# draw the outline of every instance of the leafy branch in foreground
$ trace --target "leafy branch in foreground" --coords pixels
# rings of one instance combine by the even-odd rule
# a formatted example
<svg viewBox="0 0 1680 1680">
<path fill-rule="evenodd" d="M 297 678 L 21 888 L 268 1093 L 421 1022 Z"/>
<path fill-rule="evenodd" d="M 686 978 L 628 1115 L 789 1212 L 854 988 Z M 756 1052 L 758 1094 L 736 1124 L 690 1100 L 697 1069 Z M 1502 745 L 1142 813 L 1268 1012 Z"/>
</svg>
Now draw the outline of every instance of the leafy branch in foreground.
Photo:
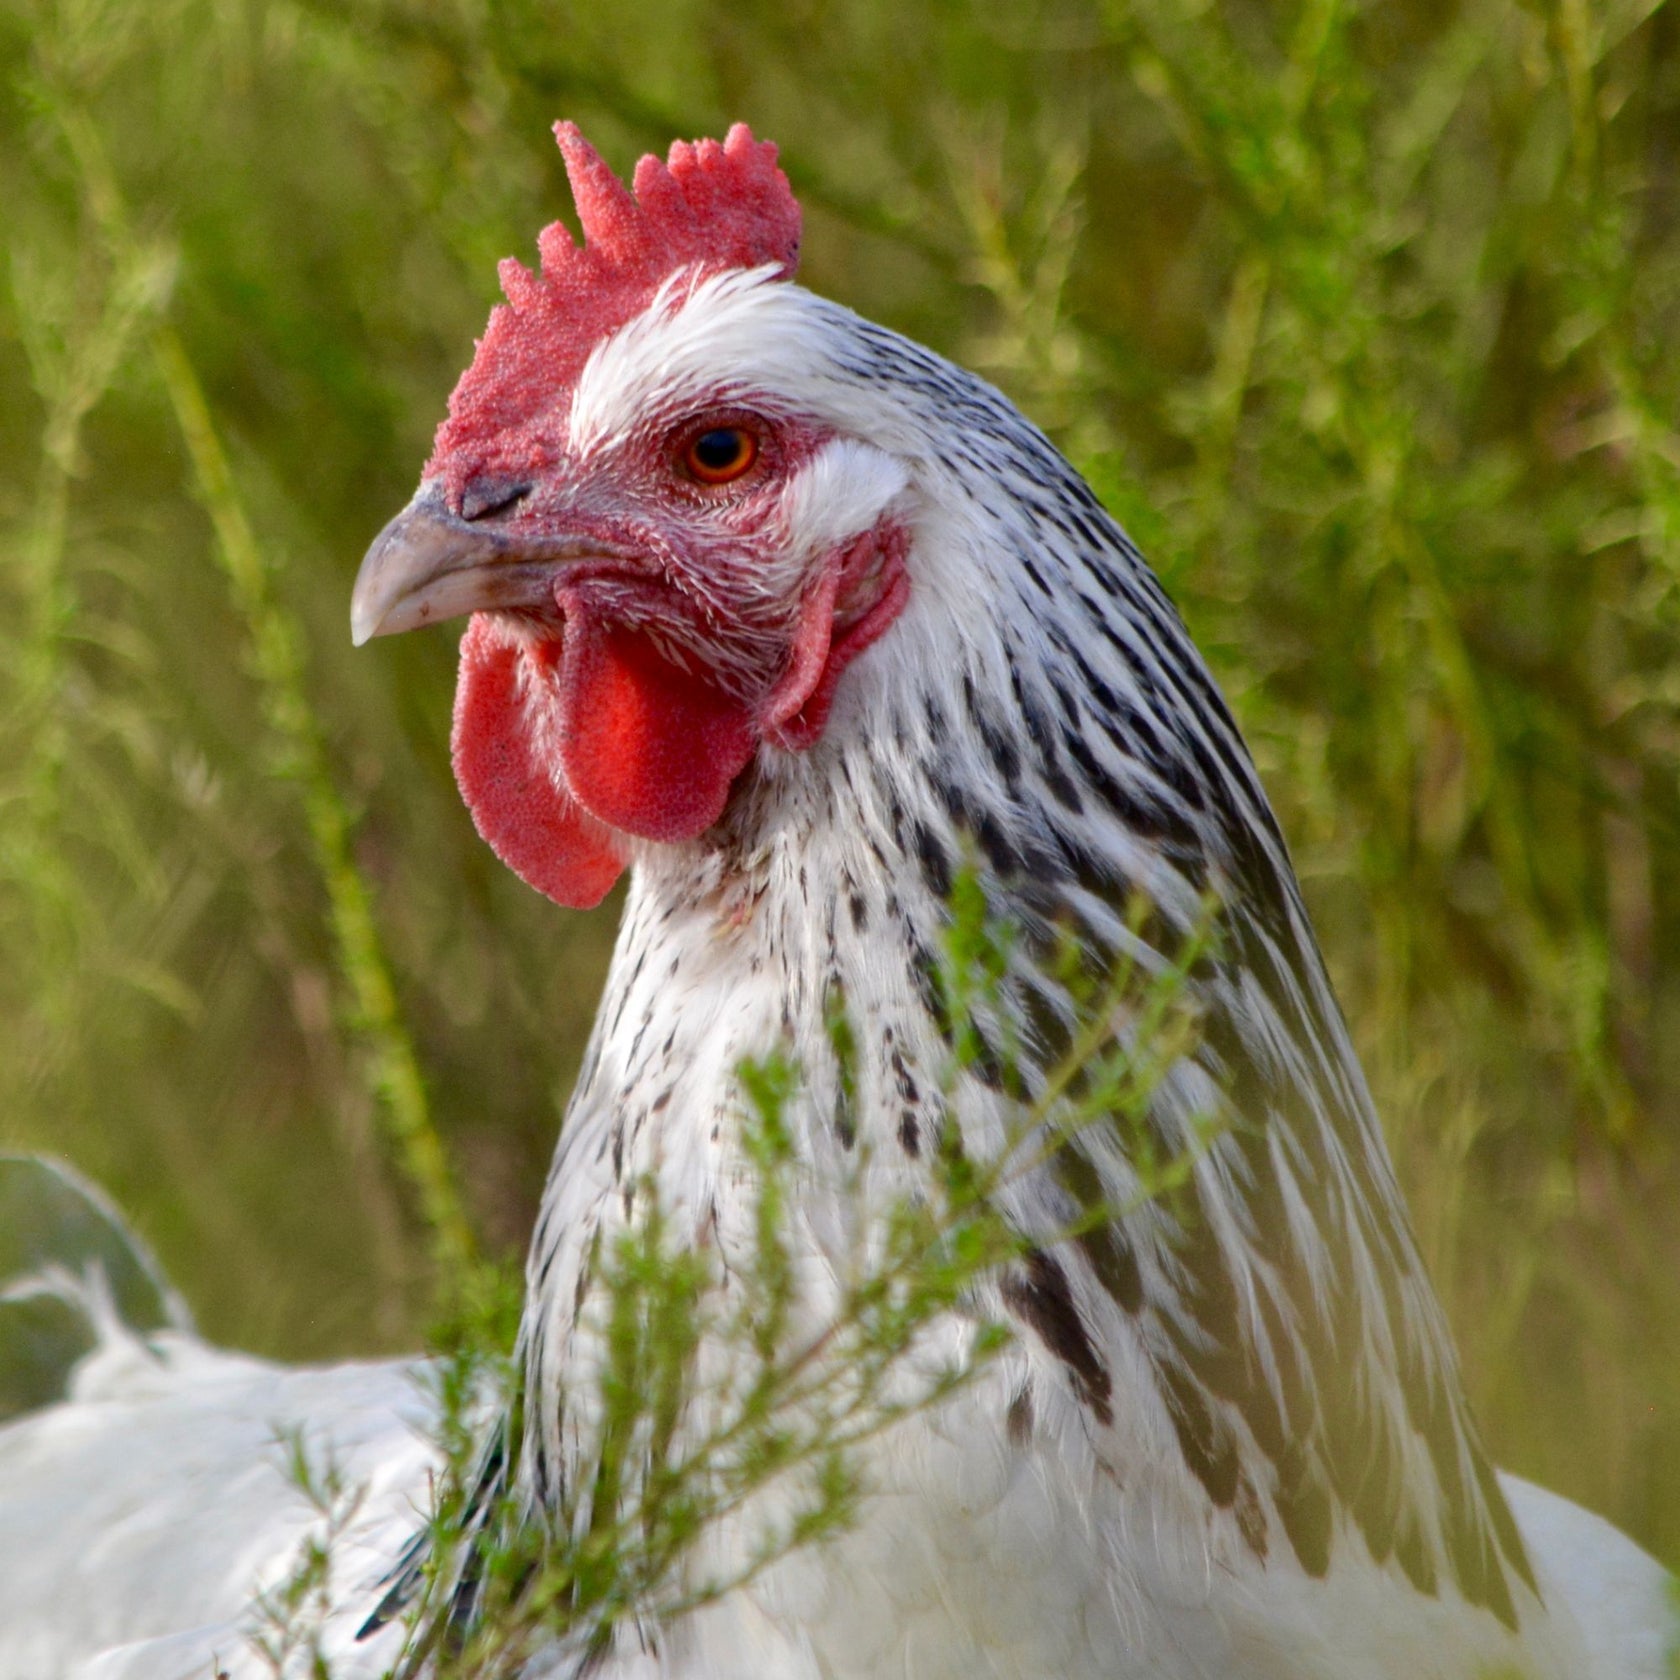
<svg viewBox="0 0 1680 1680">
<path fill-rule="evenodd" d="M 1079 1008 L 1058 1057 L 1042 1068 L 1003 1026 L 1018 1014 L 1010 992 L 1014 936 L 992 920 L 976 877 L 958 879 L 939 977 L 949 1049 L 936 1147 L 922 1187 L 873 1206 L 866 1140 L 839 1186 L 850 1250 L 818 1260 L 793 1187 L 817 1170 L 797 1145 L 796 1105 L 848 1097 L 858 1025 L 839 1007 L 829 1013 L 831 1069 L 799 1067 L 782 1051 L 740 1067 L 739 1152 L 756 1188 L 737 1241 L 698 1247 L 679 1242 L 651 1177 L 633 1185 L 636 1216 L 602 1257 L 587 1336 L 595 1367 L 566 1398 L 582 1444 L 556 1520 L 540 1518 L 517 1484 L 522 1402 L 516 1388 L 487 1455 L 470 1418 L 485 1415 L 483 1352 L 464 1344 L 451 1364 L 444 1393 L 448 1464 L 403 1673 L 429 1662 L 453 1680 L 512 1673 L 540 1651 L 598 1649 L 619 1625 L 663 1626 L 722 1597 L 796 1550 L 843 1534 L 867 1491 L 861 1449 L 893 1426 L 944 1401 L 976 1377 L 1011 1339 L 988 1305 L 987 1285 L 1031 1248 L 1084 1233 L 1125 1212 L 1076 1194 L 1080 1216 L 1063 1231 L 1025 1233 L 1007 1212 L 1012 1186 L 1046 1168 L 1084 1189 L 1069 1146 L 1090 1126 L 1119 1127 L 1137 1167 L 1138 1198 L 1172 1193 L 1212 1133 L 1198 1124 L 1185 1155 L 1162 1160 L 1144 1118 L 1163 1078 L 1197 1043 L 1188 979 L 1209 948 L 1207 928 L 1194 928 L 1175 959 L 1149 966 L 1134 955 L 1099 976 L 1071 938 L 1061 954 L 1061 981 Z M 969 1076 L 982 1066 L 995 1086 L 1000 1056 L 1004 1083 L 1018 1094 L 1001 1147 L 982 1157 L 964 1146 L 954 1116 L 979 1087 Z M 1132 908 L 1134 935 L 1149 912 Z"/>
<path fill-rule="evenodd" d="M 330 1670 L 321 1639 L 333 1603 L 333 1557 L 362 1507 L 365 1490 L 349 1485 L 336 1464 L 314 1452 L 302 1428 L 283 1432 L 278 1440 L 290 1482 L 300 1491 L 317 1518 L 317 1528 L 305 1537 L 293 1569 L 274 1587 L 258 1595 L 252 1643 L 259 1657 L 278 1680 L 304 1672 L 313 1680 L 330 1680 Z"/>
</svg>

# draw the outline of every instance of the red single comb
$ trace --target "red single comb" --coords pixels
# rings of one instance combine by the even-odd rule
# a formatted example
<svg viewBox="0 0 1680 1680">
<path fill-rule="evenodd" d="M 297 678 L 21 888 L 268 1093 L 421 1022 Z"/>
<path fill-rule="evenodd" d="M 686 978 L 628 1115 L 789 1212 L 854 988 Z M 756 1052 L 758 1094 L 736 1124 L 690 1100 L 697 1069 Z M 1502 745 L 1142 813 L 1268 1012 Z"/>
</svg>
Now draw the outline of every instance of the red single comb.
<svg viewBox="0 0 1680 1680">
<path fill-rule="evenodd" d="M 802 215 L 770 142 L 755 141 L 744 123 L 731 127 L 725 141 L 675 142 L 665 163 L 645 155 L 635 169 L 633 192 L 621 183 L 573 123 L 555 125 L 585 240 L 579 246 L 559 221 L 539 234 L 540 274 L 509 258 L 498 268 L 507 304 L 494 309 L 473 361 L 457 385 L 423 476 L 443 476 L 451 496 L 486 469 L 512 474 L 540 470 L 547 449 L 525 423 L 551 408 L 556 394 L 573 380 L 598 341 L 645 309 L 660 284 L 683 269 L 702 273 L 775 264 L 785 279 L 796 271 Z"/>
</svg>

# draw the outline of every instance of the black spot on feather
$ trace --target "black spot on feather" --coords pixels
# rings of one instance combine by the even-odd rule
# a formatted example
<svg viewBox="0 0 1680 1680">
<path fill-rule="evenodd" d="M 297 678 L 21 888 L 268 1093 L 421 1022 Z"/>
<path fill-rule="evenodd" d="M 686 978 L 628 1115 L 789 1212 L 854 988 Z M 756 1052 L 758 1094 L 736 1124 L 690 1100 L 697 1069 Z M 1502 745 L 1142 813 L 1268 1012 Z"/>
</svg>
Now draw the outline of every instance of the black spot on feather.
<svg viewBox="0 0 1680 1680">
<path fill-rule="evenodd" d="M 1024 1257 L 1025 1272 L 1008 1275 L 1000 1286 L 1003 1299 L 1011 1311 L 1039 1336 L 1047 1350 L 1060 1360 L 1069 1372 L 1077 1396 L 1104 1426 L 1112 1422 L 1112 1380 L 1077 1309 L 1065 1271 L 1056 1260 L 1039 1249 L 1030 1249 Z"/>
<path fill-rule="evenodd" d="M 1142 1309 L 1144 1297 L 1141 1275 L 1132 1245 L 1107 1205 L 1097 1168 L 1072 1139 L 1058 1147 L 1053 1161 L 1057 1176 L 1081 1207 L 1081 1227 L 1076 1240 L 1102 1287 L 1129 1316 Z"/>
<path fill-rule="evenodd" d="M 1246 1473 L 1240 1476 L 1233 1510 L 1239 1533 L 1251 1552 L 1263 1562 L 1268 1551 L 1267 1525 L 1265 1514 L 1252 1482 Z"/>
<path fill-rule="evenodd" d="M 1008 1406 L 1006 1414 L 1006 1433 L 1011 1444 L 1018 1448 L 1024 1448 L 1031 1440 L 1034 1428 L 1034 1406 L 1031 1385 L 1026 1382 L 1015 1395 Z"/>
<path fill-rule="evenodd" d="M 836 1089 L 833 1122 L 836 1135 L 843 1148 L 849 1150 L 855 1145 L 857 1136 L 858 1056 L 856 1037 L 843 983 L 837 973 L 830 973 L 824 995 L 825 1024 L 836 1067 Z"/>
<path fill-rule="evenodd" d="M 1431 1547 L 1424 1537 L 1416 1513 L 1408 1513 L 1396 1534 L 1394 1554 L 1402 1569 L 1416 1591 L 1427 1596 L 1435 1596 L 1439 1590 L 1438 1576 Z"/>
<path fill-rule="evenodd" d="M 907 1155 L 913 1158 L 919 1157 L 921 1148 L 918 1121 L 915 1111 L 907 1107 L 901 1110 L 898 1131 L 898 1135 L 901 1146 Z"/>
<path fill-rule="evenodd" d="M 1518 1529 L 1493 1468 L 1485 1454 L 1478 1452 L 1475 1459 L 1478 1484 L 1484 1500 L 1492 1515 L 1494 1526 L 1505 1556 L 1530 1590 L 1538 1594 L 1539 1588 Z"/>
<path fill-rule="evenodd" d="M 1332 1506 L 1328 1492 L 1316 1475 L 1304 1469 L 1299 1476 L 1290 1478 L 1286 1485 L 1281 1477 L 1277 1497 L 1278 1515 L 1304 1572 L 1314 1578 L 1322 1578 L 1328 1570 L 1332 1529 Z"/>
<path fill-rule="evenodd" d="M 911 845 L 921 865 L 925 881 L 936 898 L 943 902 L 949 898 L 953 879 L 953 867 L 952 862 L 939 838 L 927 824 L 916 823 L 911 834 Z"/>
<path fill-rule="evenodd" d="M 1217 1507 L 1230 1507 L 1236 1495 L 1239 1467 L 1238 1449 L 1228 1427 L 1210 1406 L 1208 1396 L 1198 1381 L 1174 1358 L 1156 1359 L 1155 1363 L 1168 1413 L 1186 1463 Z"/>
</svg>

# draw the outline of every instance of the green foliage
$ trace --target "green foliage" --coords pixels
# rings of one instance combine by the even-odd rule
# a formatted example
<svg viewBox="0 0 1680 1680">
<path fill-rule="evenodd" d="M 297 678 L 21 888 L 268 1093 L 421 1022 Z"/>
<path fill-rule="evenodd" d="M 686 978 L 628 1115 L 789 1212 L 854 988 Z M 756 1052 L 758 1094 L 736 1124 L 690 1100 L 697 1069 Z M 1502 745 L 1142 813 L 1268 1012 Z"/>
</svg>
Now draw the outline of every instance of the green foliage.
<svg viewBox="0 0 1680 1680">
<path fill-rule="evenodd" d="M 838 1195 L 853 1249 L 810 1268 L 797 1179 L 805 1172 L 788 1121 L 804 1072 L 779 1053 L 740 1066 L 736 1144 L 754 1185 L 749 1237 L 720 1265 L 722 1243 L 688 1246 L 669 1229 L 654 1181 L 634 1186 L 635 1221 L 594 1264 L 593 1300 L 565 1399 L 579 1453 L 552 1521 L 534 1517 L 516 1484 L 482 1509 L 483 1418 L 498 1396 L 513 1407 L 502 1443 L 517 1460 L 522 1398 L 492 1325 L 464 1335 L 441 1377 L 447 1469 L 431 1532 L 431 1557 L 400 1673 L 429 1658 L 445 1680 L 510 1674 L 552 1642 L 585 1652 L 630 1620 L 654 1628 L 736 1589 L 790 1552 L 843 1534 L 868 1490 L 862 1449 L 884 1431 L 955 1394 L 1009 1342 L 1009 1329 L 987 1317 L 988 1283 L 1036 1244 L 1080 1236 L 1097 1219 L 1126 1211 L 1091 1205 L 1069 1231 L 1022 1234 L 1003 1211 L 1009 1184 L 1023 1172 L 1073 1152 L 1085 1127 L 1114 1125 L 1140 1138 L 1158 1078 L 1191 1044 L 1187 981 L 1204 943 L 1197 938 L 1154 974 L 1127 962 L 1112 976 L 1073 982 L 1078 1018 L 1069 1049 L 989 1159 L 966 1154 L 949 1127 L 925 1191 L 872 1207 L 865 1190 L 870 1144 L 861 1139 Z M 941 1087 L 953 1095 L 964 1073 L 997 1053 L 967 1021 L 999 1011 L 1009 933 L 992 920 L 974 874 L 959 877 L 940 961 L 954 1032 Z M 265 1650 L 303 1651 L 320 1626 L 332 1546 L 354 1498 L 292 1443 L 292 1476 L 322 1516 L 321 1532 L 273 1603 Z M 443 1610 L 467 1570 L 477 1584 L 479 1620 L 463 1640 L 447 1638 Z M 1140 1171 L 1140 1196 L 1171 1192 L 1188 1161 Z M 835 1007 L 830 1021 L 837 1062 L 860 1026 Z M 952 1344 L 953 1319 L 968 1333 Z"/>
<path fill-rule="evenodd" d="M 458 1325 L 505 1316 L 506 1290 L 462 1262 L 475 1227 L 495 1254 L 520 1245 L 604 966 L 611 917 L 571 918 L 533 899 L 476 842 L 451 786 L 444 743 L 453 663 L 446 637 L 411 637 L 349 657 L 347 587 L 367 538 L 404 500 L 493 291 L 493 265 L 566 207 L 547 122 L 577 116 L 614 159 L 745 116 L 777 139 L 808 209 L 808 281 L 995 377 L 1053 432 L 1153 556 L 1232 699 L 1284 820 L 1498 1458 L 1602 1510 L 1680 1560 L 1680 1236 L 1672 1187 L 1680 1097 L 1677 606 L 1680 602 L 1680 180 L 1680 27 L 1662 1 L 1043 0 L 1030 6 L 645 2 L 633 31 L 603 8 L 517 1 L 2 0 L 0 122 L 6 276 L 0 306 L 0 1144 L 67 1151 L 132 1209 L 214 1335 L 298 1355 L 405 1345 L 443 1294 Z M 626 1357 L 645 1357 L 652 1296 L 626 1331 Z"/>
</svg>

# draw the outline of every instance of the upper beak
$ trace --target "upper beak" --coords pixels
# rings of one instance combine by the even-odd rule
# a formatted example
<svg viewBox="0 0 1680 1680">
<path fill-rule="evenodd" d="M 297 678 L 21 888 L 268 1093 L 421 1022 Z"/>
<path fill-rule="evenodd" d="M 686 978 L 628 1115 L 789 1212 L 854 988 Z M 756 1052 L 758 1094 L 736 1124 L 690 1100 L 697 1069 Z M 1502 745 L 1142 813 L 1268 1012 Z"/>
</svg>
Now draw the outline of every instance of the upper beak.
<svg viewBox="0 0 1680 1680">
<path fill-rule="evenodd" d="M 351 598 L 352 642 L 359 647 L 374 636 L 393 634 L 479 610 L 554 606 L 554 575 L 561 564 L 600 553 L 598 546 L 551 541 L 525 533 L 514 535 L 488 521 L 468 521 L 448 509 L 441 482 L 423 482 L 408 506 L 385 526 L 362 560 Z"/>
</svg>

